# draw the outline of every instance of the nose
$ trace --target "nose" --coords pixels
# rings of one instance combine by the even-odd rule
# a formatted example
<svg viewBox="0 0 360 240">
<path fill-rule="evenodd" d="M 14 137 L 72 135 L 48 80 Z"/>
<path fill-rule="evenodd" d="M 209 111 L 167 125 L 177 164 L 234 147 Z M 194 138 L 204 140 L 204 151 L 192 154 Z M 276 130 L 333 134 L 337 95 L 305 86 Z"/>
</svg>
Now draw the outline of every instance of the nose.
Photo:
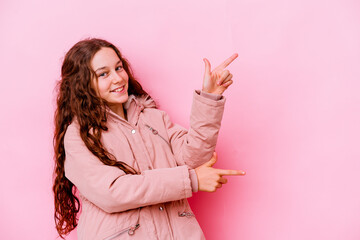
<svg viewBox="0 0 360 240">
<path fill-rule="evenodd" d="M 112 80 L 113 84 L 120 83 L 123 81 L 124 81 L 124 79 L 122 75 L 115 71 L 112 73 Z"/>
</svg>

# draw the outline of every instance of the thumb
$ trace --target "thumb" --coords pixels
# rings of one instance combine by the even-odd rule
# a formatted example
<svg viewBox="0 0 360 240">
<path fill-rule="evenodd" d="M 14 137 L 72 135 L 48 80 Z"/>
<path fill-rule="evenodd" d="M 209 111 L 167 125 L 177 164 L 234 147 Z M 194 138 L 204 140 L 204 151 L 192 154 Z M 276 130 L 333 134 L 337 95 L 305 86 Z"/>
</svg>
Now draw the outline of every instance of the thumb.
<svg viewBox="0 0 360 240">
<path fill-rule="evenodd" d="M 211 72 L 211 65 L 208 59 L 204 58 L 203 60 L 205 64 L 205 74 L 210 74 Z"/>
<path fill-rule="evenodd" d="M 204 164 L 205 166 L 210 167 L 211 167 L 216 163 L 217 159 L 217 154 L 218 153 L 214 152 L 212 157 L 209 161 Z"/>
</svg>

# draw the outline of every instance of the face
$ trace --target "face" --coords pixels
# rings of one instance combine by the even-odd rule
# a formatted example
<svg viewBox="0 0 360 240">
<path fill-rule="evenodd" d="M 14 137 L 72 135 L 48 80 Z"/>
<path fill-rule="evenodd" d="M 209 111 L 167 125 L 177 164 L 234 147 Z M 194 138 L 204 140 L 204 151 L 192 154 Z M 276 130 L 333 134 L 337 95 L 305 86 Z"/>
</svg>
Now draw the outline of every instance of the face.
<svg viewBox="0 0 360 240">
<path fill-rule="evenodd" d="M 106 100 L 110 108 L 110 109 L 114 110 L 120 107 L 122 108 L 122 104 L 128 100 L 128 73 L 124 70 L 123 65 L 120 59 L 116 53 L 112 48 L 103 47 L 95 54 L 91 62 L 91 66 L 97 77 L 97 81 L 95 77 L 93 81 L 94 86 L 97 86 L 97 90 L 99 95 L 102 99 Z"/>
</svg>

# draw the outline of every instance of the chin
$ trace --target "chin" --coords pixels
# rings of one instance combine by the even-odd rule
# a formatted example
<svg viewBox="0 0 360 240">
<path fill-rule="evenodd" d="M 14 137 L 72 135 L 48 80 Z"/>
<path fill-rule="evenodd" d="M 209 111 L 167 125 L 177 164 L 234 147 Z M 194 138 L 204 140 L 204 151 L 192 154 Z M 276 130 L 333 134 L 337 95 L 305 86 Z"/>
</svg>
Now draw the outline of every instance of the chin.
<svg viewBox="0 0 360 240">
<path fill-rule="evenodd" d="M 126 95 L 122 96 L 121 99 L 120 99 L 116 102 L 120 103 L 124 103 L 127 102 L 127 101 L 129 97 L 127 93 Z"/>
</svg>

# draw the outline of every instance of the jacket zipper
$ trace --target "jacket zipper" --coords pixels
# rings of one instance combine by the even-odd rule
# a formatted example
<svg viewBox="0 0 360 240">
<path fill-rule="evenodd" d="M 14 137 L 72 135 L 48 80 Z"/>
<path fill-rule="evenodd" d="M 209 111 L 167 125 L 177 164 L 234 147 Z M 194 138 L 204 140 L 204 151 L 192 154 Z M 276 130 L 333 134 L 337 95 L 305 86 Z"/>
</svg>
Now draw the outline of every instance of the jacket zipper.
<svg viewBox="0 0 360 240">
<path fill-rule="evenodd" d="M 186 218 L 194 217 L 194 214 L 190 212 L 184 212 L 180 213 L 179 211 L 178 216 L 181 217 L 188 217 Z"/>
<path fill-rule="evenodd" d="M 134 226 L 126 228 L 104 239 L 105 240 L 111 240 L 127 232 L 129 235 L 133 235 L 135 233 L 135 229 L 136 231 L 140 226 L 140 224 L 139 223 Z"/>
<path fill-rule="evenodd" d="M 146 127 L 151 131 L 152 131 L 153 134 L 158 136 L 166 142 L 169 146 L 172 153 L 173 153 L 171 145 L 165 138 L 158 134 L 158 131 L 147 124 L 145 124 Z"/>
<path fill-rule="evenodd" d="M 186 206 L 182 212 L 179 211 L 178 214 L 179 217 L 185 217 L 189 218 L 194 217 L 196 216 L 190 211 L 187 211 L 186 208 Z M 186 204 L 184 199 L 182 199 L 180 200 L 183 206 L 187 205 Z"/>
<path fill-rule="evenodd" d="M 142 207 L 141 207 L 139 208 L 138 209 L 138 216 L 136 224 L 130 227 L 128 227 L 124 229 L 123 229 L 116 233 L 110 236 L 105 238 L 104 240 L 111 240 L 118 237 L 119 236 L 127 232 L 130 236 L 134 235 L 136 229 L 137 230 L 140 226 L 139 222 L 140 218 L 140 211 Z"/>
</svg>

